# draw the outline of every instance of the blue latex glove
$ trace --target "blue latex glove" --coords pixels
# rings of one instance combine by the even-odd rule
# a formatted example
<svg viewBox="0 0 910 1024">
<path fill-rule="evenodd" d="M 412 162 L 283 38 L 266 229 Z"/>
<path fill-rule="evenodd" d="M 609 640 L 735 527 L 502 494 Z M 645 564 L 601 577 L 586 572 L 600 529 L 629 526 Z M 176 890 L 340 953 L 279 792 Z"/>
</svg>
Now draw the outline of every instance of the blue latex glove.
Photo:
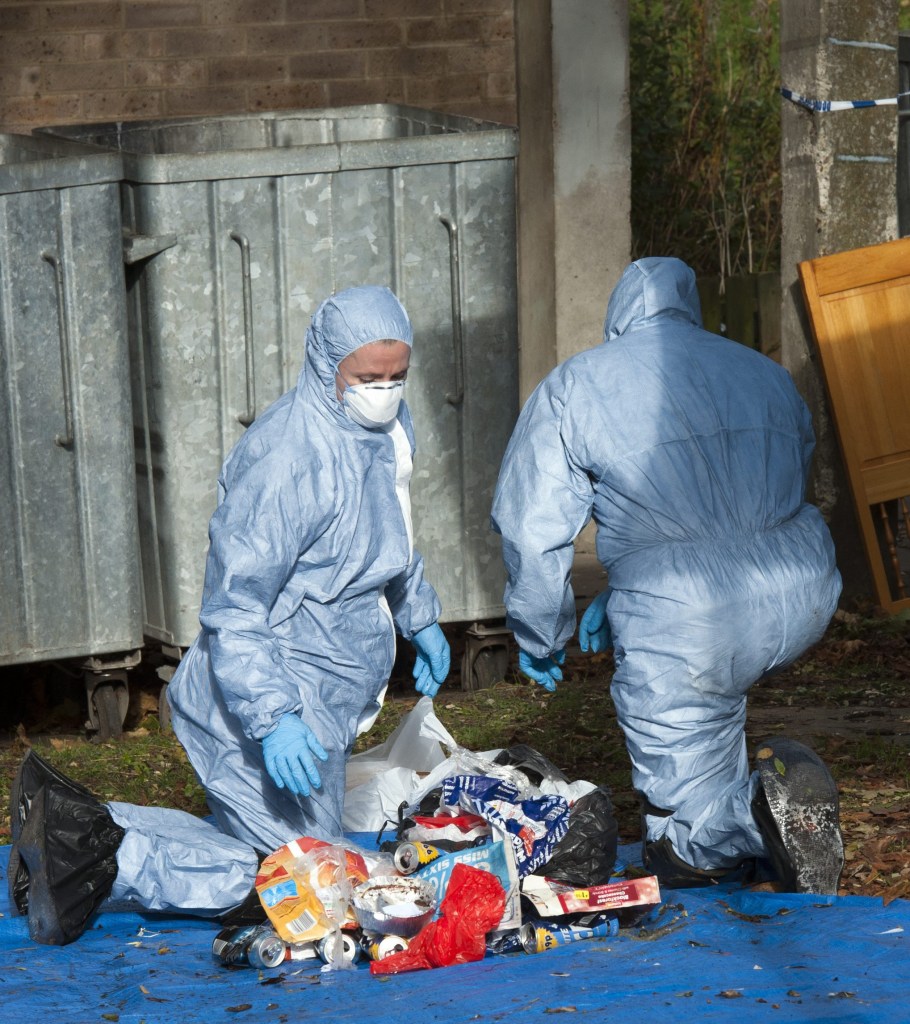
<svg viewBox="0 0 910 1024">
<path fill-rule="evenodd" d="M 436 695 L 440 686 L 448 675 L 451 662 L 450 647 L 441 628 L 436 622 L 414 634 L 411 641 L 418 651 L 413 671 L 416 691 L 432 698 Z"/>
<path fill-rule="evenodd" d="M 563 678 L 560 667 L 565 661 L 565 650 L 563 649 L 544 657 L 535 657 L 523 650 L 519 650 L 519 668 L 522 673 L 551 692 L 556 691 L 556 682 Z"/>
<path fill-rule="evenodd" d="M 321 778 L 313 754 L 323 761 L 327 761 L 328 755 L 310 728 L 295 713 L 287 713 L 282 716 L 275 730 L 264 738 L 262 742 L 265 762 L 268 773 L 279 789 L 287 788 L 290 792 L 303 796 L 309 796 L 312 788 L 318 788 L 321 784 Z"/>
<path fill-rule="evenodd" d="M 611 593 L 609 589 L 596 596 L 584 613 L 579 628 L 579 644 L 582 651 L 596 653 L 602 650 L 607 650 L 613 646 L 612 633 L 606 611 L 607 602 Z"/>
</svg>

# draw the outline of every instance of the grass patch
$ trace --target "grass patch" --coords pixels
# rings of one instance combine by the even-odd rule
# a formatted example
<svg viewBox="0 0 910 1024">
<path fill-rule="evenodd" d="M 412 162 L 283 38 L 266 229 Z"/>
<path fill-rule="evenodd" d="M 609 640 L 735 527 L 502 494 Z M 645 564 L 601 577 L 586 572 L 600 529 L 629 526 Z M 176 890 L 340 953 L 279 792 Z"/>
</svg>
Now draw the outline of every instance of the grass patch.
<svg viewBox="0 0 910 1024">
<path fill-rule="evenodd" d="M 203 816 L 208 813 L 202 788 L 198 783 L 183 748 L 172 734 L 162 733 L 155 722 L 154 728 L 144 727 L 129 734 L 119 743 L 95 744 L 81 738 L 40 737 L 29 743 L 35 751 L 72 779 L 81 783 L 104 802 L 117 801 L 147 806 L 168 806 Z M 17 742 L 0 748 L 0 843 L 10 842 L 9 793 L 16 769 L 25 751 L 24 743 Z"/>
</svg>

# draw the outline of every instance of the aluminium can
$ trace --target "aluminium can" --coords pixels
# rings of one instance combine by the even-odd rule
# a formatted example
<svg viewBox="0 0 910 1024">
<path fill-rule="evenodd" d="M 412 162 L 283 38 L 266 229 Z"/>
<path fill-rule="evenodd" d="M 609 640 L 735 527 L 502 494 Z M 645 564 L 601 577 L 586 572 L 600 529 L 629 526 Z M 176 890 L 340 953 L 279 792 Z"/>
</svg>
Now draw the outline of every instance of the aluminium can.
<svg viewBox="0 0 910 1024">
<path fill-rule="evenodd" d="M 397 870 L 404 874 L 409 874 L 413 873 L 441 856 L 442 851 L 436 846 L 417 841 L 401 843 L 394 851 L 394 863 Z"/>
<path fill-rule="evenodd" d="M 212 949 L 214 955 L 225 965 L 238 965 L 270 969 L 276 967 L 286 959 L 287 946 L 283 939 L 268 925 L 244 925 L 222 929 L 214 939 Z"/>
<path fill-rule="evenodd" d="M 554 922 L 542 921 L 527 922 L 521 926 L 520 933 L 521 944 L 526 953 L 537 953 L 576 941 L 614 936 L 618 933 L 618 921 L 616 917 L 600 914 L 587 916 L 584 923 L 558 924 Z"/>
<path fill-rule="evenodd" d="M 396 953 L 406 950 L 409 946 L 409 940 L 405 937 L 394 935 L 384 935 L 376 933 L 363 932 L 360 944 L 362 949 L 371 960 L 382 960 Z"/>
<path fill-rule="evenodd" d="M 316 950 L 319 957 L 325 964 L 335 963 L 338 955 L 338 943 L 341 942 L 341 953 L 343 961 L 347 963 L 356 963 L 361 957 L 362 949 L 351 933 L 347 931 L 329 933 L 316 942 Z"/>
</svg>

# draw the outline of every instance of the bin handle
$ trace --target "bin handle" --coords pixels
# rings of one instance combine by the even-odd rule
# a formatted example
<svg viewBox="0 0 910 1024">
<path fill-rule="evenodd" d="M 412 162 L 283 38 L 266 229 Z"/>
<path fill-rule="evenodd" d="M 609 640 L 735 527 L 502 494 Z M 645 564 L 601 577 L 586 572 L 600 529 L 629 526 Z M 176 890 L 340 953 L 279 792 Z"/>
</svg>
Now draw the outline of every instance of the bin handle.
<svg viewBox="0 0 910 1024">
<path fill-rule="evenodd" d="M 441 223 L 445 226 L 449 237 L 450 281 L 453 327 L 453 340 L 455 371 L 455 393 L 446 395 L 446 401 L 455 407 L 461 405 L 464 400 L 464 368 L 463 329 L 461 299 L 461 276 L 458 241 L 458 230 L 455 222 L 445 217 L 439 217 Z"/>
<path fill-rule="evenodd" d="M 59 327 L 60 359 L 62 378 L 62 390 L 65 430 L 63 434 L 55 434 L 54 443 L 62 448 L 70 448 L 74 442 L 74 422 L 71 381 L 70 330 L 63 269 L 61 260 L 54 250 L 46 250 L 41 253 L 41 257 L 52 266 L 54 272 L 55 288 Z"/>
<path fill-rule="evenodd" d="M 250 243 L 246 236 L 233 230 L 229 237 L 239 244 L 241 257 L 245 363 L 246 383 L 246 411 L 236 417 L 243 426 L 250 426 L 256 417 L 256 407 L 254 363 L 251 271 L 250 266 Z"/>
</svg>

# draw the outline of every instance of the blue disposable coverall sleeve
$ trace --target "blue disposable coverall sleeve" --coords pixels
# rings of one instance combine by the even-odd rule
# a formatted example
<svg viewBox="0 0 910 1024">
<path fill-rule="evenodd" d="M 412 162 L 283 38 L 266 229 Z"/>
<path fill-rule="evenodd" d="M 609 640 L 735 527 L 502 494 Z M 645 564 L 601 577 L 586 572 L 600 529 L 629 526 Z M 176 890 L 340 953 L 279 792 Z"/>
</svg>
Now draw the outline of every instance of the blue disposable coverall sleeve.
<svg viewBox="0 0 910 1024">
<path fill-rule="evenodd" d="M 206 582 L 200 621 L 209 634 L 209 648 L 215 677 L 229 711 L 237 717 L 246 736 L 259 741 L 272 730 L 283 714 L 302 710 L 298 687 L 283 675 L 277 640 L 268 617 L 306 542 L 307 515 L 302 507 L 293 476 L 288 472 L 279 480 L 272 476 L 266 480 L 266 464 L 261 462 L 250 468 L 241 480 L 235 480 L 210 521 L 210 546 L 206 569 Z"/>
<path fill-rule="evenodd" d="M 577 464 L 564 438 L 565 391 L 572 383 L 552 375 L 537 387 L 522 411 L 503 460 L 493 504 L 492 526 L 502 537 L 503 556 L 510 581 L 506 587 L 507 624 L 521 648 L 536 657 L 544 657 L 563 648 L 575 631 L 576 615 L 570 576 L 574 555 L 574 540 L 590 517 L 594 492 L 588 473 Z"/>
<path fill-rule="evenodd" d="M 437 621 L 441 613 L 441 607 L 434 589 L 424 578 L 424 565 L 422 556 L 415 552 L 406 571 L 390 582 L 386 589 L 386 596 L 397 630 L 405 639 L 410 640 L 417 632 Z"/>
</svg>

